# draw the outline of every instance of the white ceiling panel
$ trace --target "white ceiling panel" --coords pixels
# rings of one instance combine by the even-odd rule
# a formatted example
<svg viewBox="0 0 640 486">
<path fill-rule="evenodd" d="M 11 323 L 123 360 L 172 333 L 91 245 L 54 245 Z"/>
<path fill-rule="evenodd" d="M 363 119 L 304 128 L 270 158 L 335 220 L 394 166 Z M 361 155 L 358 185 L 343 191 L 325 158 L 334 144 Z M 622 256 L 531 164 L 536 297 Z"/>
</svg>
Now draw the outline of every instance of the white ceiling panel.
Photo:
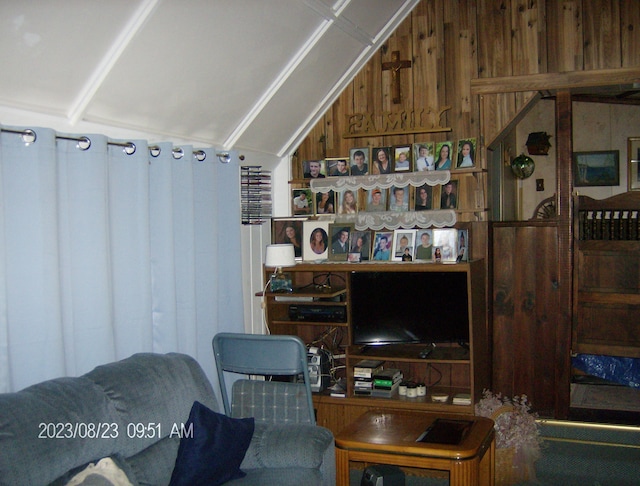
<svg viewBox="0 0 640 486">
<path fill-rule="evenodd" d="M 121 30 L 137 10 L 139 2 L 126 2 L 122 1 L 106 3 L 101 0 L 27 1 L 16 1 L 2 0 L 0 6 L 0 103 L 65 115 L 67 111 L 104 54 L 108 51 L 113 41 L 114 33 Z"/>
<path fill-rule="evenodd" d="M 55 114 L 71 124 L 83 121 L 156 134 L 161 138 L 174 137 L 229 148 L 242 148 L 282 155 L 296 148 L 291 145 L 307 132 L 369 58 L 419 0 L 108 0 L 59 0 L 41 1 L 0 0 L 0 105 L 43 114 Z M 11 124 L 11 120 L 0 119 L 0 123 Z"/>
</svg>

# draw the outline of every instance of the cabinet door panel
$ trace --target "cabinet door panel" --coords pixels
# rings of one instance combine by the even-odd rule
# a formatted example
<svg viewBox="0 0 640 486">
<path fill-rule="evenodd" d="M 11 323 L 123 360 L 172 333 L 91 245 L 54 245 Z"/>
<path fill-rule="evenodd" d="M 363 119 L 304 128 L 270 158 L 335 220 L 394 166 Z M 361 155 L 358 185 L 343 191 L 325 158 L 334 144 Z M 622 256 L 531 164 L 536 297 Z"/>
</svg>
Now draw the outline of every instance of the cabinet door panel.
<svg viewBox="0 0 640 486">
<path fill-rule="evenodd" d="M 557 355 L 557 331 L 559 318 L 558 265 L 558 249 L 557 228 L 553 226 L 495 226 L 493 233 L 493 390 L 509 396 L 526 394 L 540 415 L 552 416 L 555 406 Z"/>
</svg>

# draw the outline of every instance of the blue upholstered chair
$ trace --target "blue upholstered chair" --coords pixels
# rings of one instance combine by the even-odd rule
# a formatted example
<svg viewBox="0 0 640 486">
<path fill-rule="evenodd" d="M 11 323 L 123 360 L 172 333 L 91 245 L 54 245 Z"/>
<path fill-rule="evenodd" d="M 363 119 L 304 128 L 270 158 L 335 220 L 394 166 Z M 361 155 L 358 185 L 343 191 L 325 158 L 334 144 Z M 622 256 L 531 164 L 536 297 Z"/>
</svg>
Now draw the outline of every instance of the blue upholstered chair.
<svg viewBox="0 0 640 486">
<path fill-rule="evenodd" d="M 276 424 L 297 423 L 316 424 L 308 373 L 307 351 L 301 339 L 296 336 L 282 335 L 260 335 L 233 333 L 218 333 L 213 340 L 213 347 L 224 408 L 227 415 L 235 418 L 254 417 L 257 422 Z M 231 401 L 229 399 L 225 377 L 229 372 L 246 376 L 232 383 Z M 274 376 L 303 376 L 304 383 L 271 381 L 269 377 Z M 265 380 L 248 379 L 246 375 L 257 375 L 266 376 Z"/>
</svg>

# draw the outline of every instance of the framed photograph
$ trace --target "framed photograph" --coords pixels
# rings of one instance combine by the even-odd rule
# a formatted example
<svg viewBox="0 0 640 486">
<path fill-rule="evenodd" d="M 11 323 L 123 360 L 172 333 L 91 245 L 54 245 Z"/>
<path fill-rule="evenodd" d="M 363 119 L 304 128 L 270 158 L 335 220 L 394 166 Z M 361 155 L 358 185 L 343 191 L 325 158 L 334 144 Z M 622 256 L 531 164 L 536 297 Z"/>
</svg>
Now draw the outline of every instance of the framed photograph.
<svg viewBox="0 0 640 486">
<path fill-rule="evenodd" d="M 371 245 L 372 233 L 369 229 L 364 231 L 352 231 L 351 236 L 349 255 L 358 254 L 358 258 L 350 257 L 348 261 L 366 261 L 370 259 L 371 253 Z"/>
<path fill-rule="evenodd" d="M 302 260 L 302 253 L 303 219 L 299 218 L 272 218 L 272 243 L 277 244 L 286 244 L 291 243 L 294 247 L 294 251 L 296 260 Z"/>
<path fill-rule="evenodd" d="M 433 239 L 434 253 L 438 247 L 439 251 L 439 257 L 442 262 L 455 262 L 457 258 L 458 237 L 456 228 L 447 228 L 439 229 L 437 228 L 433 230 Z"/>
<path fill-rule="evenodd" d="M 433 249 L 433 259 L 432 261 L 440 263 L 441 261 L 442 263 L 442 248 L 438 246 L 434 246 Z"/>
<path fill-rule="evenodd" d="M 435 170 L 448 170 L 452 169 L 453 146 L 453 142 L 449 141 L 441 142 L 436 144 Z"/>
<path fill-rule="evenodd" d="M 314 213 L 313 194 L 311 190 L 307 188 L 308 189 L 291 189 L 291 200 L 292 214 L 295 216 L 309 216 Z"/>
<path fill-rule="evenodd" d="M 417 172 L 435 170 L 435 159 L 434 155 L 435 151 L 435 147 L 433 142 L 413 143 L 413 150 L 414 170 Z"/>
<path fill-rule="evenodd" d="M 315 214 L 318 215 L 335 214 L 336 201 L 335 200 L 335 191 L 330 190 L 326 192 L 319 192 L 315 194 Z"/>
<path fill-rule="evenodd" d="M 357 214 L 358 210 L 358 206 L 357 202 L 358 196 L 357 190 L 348 189 L 338 192 L 339 203 L 338 210 L 337 214 Z"/>
<path fill-rule="evenodd" d="M 303 161 L 303 176 L 305 179 L 320 178 L 326 178 L 326 164 L 324 160 L 311 160 L 309 161 Z"/>
<path fill-rule="evenodd" d="M 410 144 L 405 146 L 397 146 L 393 148 L 394 160 L 394 172 L 408 172 L 412 171 L 412 157 L 411 148 Z"/>
<path fill-rule="evenodd" d="M 366 211 L 386 211 L 387 205 L 387 189 L 374 188 L 366 191 Z"/>
<path fill-rule="evenodd" d="M 609 151 L 573 152 L 573 159 L 574 181 L 574 186 L 614 186 L 619 185 L 619 150 L 611 150 Z"/>
<path fill-rule="evenodd" d="M 326 168 L 328 176 L 334 177 L 337 176 L 350 176 L 350 167 L 347 158 L 329 158 L 325 160 Z"/>
<path fill-rule="evenodd" d="M 640 165 L 640 137 L 630 137 L 628 140 L 628 175 L 627 173 L 628 187 L 628 191 L 636 190 L 640 190 L 640 178 L 638 168 L 639 163 Z"/>
<path fill-rule="evenodd" d="M 410 186 L 402 187 L 396 186 L 392 186 L 389 190 L 389 211 L 403 212 L 408 211 L 409 207 L 410 191 Z"/>
<path fill-rule="evenodd" d="M 352 176 L 369 175 L 370 155 L 370 147 L 363 147 L 361 148 L 354 148 L 350 149 L 350 171 Z"/>
<path fill-rule="evenodd" d="M 306 261 L 317 261 L 328 259 L 329 236 L 329 221 L 324 221 L 308 220 L 303 222 L 303 259 Z"/>
<path fill-rule="evenodd" d="M 392 171 L 392 163 L 390 159 L 391 147 L 377 147 L 372 149 L 372 162 L 370 172 L 373 175 L 386 174 L 390 174 Z"/>
<path fill-rule="evenodd" d="M 415 195 L 414 208 L 416 211 L 431 210 L 433 207 L 433 187 L 427 184 L 425 184 L 416 188 L 415 189 Z"/>
<path fill-rule="evenodd" d="M 376 231 L 374 238 L 373 247 L 372 260 L 379 261 L 391 261 L 391 251 L 393 240 L 393 231 Z"/>
<path fill-rule="evenodd" d="M 451 180 L 441 187 L 440 202 L 440 209 L 456 209 L 458 206 L 458 180 Z"/>
<path fill-rule="evenodd" d="M 468 139 L 459 140 L 457 148 L 457 159 L 456 168 L 470 168 L 475 166 L 476 140 L 475 138 L 466 138 Z"/>
<path fill-rule="evenodd" d="M 458 236 L 457 255 L 456 262 L 465 262 L 469 260 L 468 253 L 468 247 L 469 243 L 468 236 L 468 230 L 464 229 L 462 230 L 458 230 Z"/>
<path fill-rule="evenodd" d="M 412 261 L 415 247 L 416 235 L 416 230 L 398 229 L 394 231 L 393 252 L 392 259 L 394 261 Z"/>
<path fill-rule="evenodd" d="M 329 240 L 330 244 L 329 251 L 329 260 L 334 261 L 347 261 L 348 254 L 350 249 L 350 240 L 354 229 L 353 225 L 336 223 L 329 223 Z"/>
<path fill-rule="evenodd" d="M 433 230 L 429 229 L 421 229 L 417 230 L 416 237 L 416 247 L 414 255 L 414 260 L 427 261 L 432 261 L 433 257 L 433 233 L 432 235 Z"/>
</svg>

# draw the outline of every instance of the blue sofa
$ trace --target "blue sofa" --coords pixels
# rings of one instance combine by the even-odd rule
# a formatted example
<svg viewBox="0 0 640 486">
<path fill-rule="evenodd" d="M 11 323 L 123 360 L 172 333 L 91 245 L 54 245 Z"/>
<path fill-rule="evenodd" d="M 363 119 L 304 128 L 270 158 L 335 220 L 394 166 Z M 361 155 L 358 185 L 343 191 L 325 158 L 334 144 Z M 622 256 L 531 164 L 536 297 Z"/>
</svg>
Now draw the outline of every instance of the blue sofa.
<svg viewBox="0 0 640 486">
<path fill-rule="evenodd" d="M 166 485 L 170 482 L 180 443 L 193 403 L 197 401 L 214 411 L 220 410 L 212 387 L 198 363 L 188 356 L 175 353 L 164 354 L 140 353 L 121 361 L 101 366 L 80 377 L 49 380 L 14 393 L 0 394 L 0 485 L 33 486 L 65 483 L 71 472 L 105 457 L 112 457 L 134 485 Z M 309 425 L 271 425 L 256 423 L 252 438 L 240 467 L 247 476 L 229 482 L 230 485 L 333 485 L 335 481 L 335 461 L 333 435 L 326 428 Z"/>
</svg>

